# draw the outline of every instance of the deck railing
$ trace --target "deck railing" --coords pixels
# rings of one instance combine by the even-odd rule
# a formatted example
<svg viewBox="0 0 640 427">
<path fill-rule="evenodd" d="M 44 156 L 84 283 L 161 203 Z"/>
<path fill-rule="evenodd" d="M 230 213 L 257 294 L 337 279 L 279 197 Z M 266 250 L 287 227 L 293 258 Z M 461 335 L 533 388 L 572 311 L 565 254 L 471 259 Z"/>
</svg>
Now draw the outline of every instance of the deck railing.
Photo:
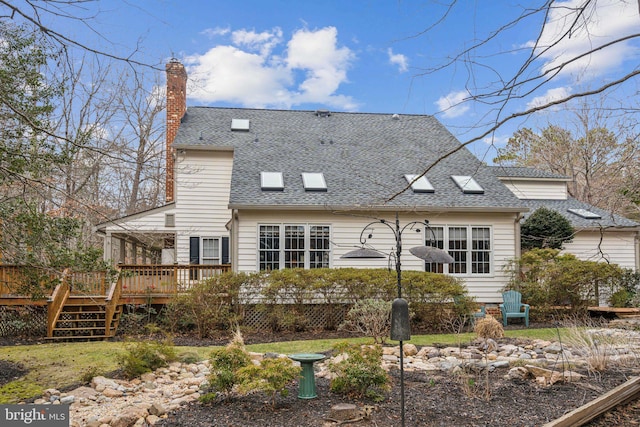
<svg viewBox="0 0 640 427">
<path fill-rule="evenodd" d="M 187 290 L 195 284 L 212 277 L 231 270 L 231 265 L 120 265 L 120 286 L 118 291 L 123 296 L 170 296 Z M 93 272 L 68 272 L 64 275 L 71 296 L 100 296 L 109 294 L 115 281 L 106 271 L 97 271 Z M 20 291 L 24 282 L 29 275 L 29 267 L 10 265 L 0 265 L 0 298 L 29 297 L 29 295 L 20 295 Z M 54 289 L 47 289 L 43 286 L 42 290 L 45 297 L 51 297 Z M 55 283 L 56 279 L 61 282 L 63 276 L 52 273 L 49 279 Z"/>
<path fill-rule="evenodd" d="M 107 273 L 104 271 L 97 271 L 93 272 L 72 272 L 68 274 L 68 280 L 71 291 L 71 295 L 75 296 L 92 295 L 106 295 L 108 287 L 111 286 L 107 284 Z"/>
<path fill-rule="evenodd" d="M 0 297 L 22 297 L 25 289 L 33 286 L 32 283 L 39 280 L 43 295 L 49 295 L 52 291 L 55 285 L 55 281 L 58 275 L 51 271 L 36 267 L 31 267 L 16 265 L 0 265 Z M 48 285 L 51 288 L 47 289 Z"/>
<path fill-rule="evenodd" d="M 62 311 L 64 305 L 70 294 L 70 275 L 67 269 L 62 274 L 61 282 L 56 287 L 51 295 L 50 302 L 47 312 L 47 337 L 52 337 L 54 328 Z"/>
<path fill-rule="evenodd" d="M 185 291 L 195 284 L 199 282 L 231 270 L 231 266 L 227 264 L 223 265 L 120 265 L 122 284 L 122 295 L 170 295 Z"/>
</svg>

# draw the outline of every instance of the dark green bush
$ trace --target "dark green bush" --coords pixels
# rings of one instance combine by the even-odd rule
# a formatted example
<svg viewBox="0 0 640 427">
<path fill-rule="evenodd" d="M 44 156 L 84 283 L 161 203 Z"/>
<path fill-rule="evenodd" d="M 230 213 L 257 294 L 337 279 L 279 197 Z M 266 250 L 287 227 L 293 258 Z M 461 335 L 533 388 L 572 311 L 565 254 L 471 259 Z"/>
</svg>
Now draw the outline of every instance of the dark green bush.
<svg viewBox="0 0 640 427">
<path fill-rule="evenodd" d="M 152 371 L 165 366 L 169 363 L 177 359 L 175 348 L 170 340 L 162 341 L 141 341 L 126 343 L 126 352 L 118 357 L 118 362 L 126 377 L 129 378 L 134 378 L 144 373 Z"/>
<path fill-rule="evenodd" d="M 382 347 L 378 345 L 370 346 L 364 346 L 342 342 L 334 347 L 335 354 L 347 354 L 346 358 L 329 364 L 329 370 L 336 375 L 331 381 L 330 387 L 333 392 L 357 398 L 367 397 L 379 402 L 384 399 L 384 393 L 390 389 L 388 373 L 381 367 L 382 357 Z"/>
<path fill-rule="evenodd" d="M 557 211 L 542 207 L 535 210 L 521 225 L 521 246 L 523 250 L 527 250 L 535 248 L 542 248 L 561 249 L 564 242 L 572 241 L 574 230 L 569 221 Z"/>
<path fill-rule="evenodd" d="M 578 260 L 573 254 L 560 254 L 559 250 L 553 249 L 533 249 L 522 254 L 521 258 L 510 265 L 511 281 L 507 288 L 521 291 L 523 301 L 532 305 L 535 309 L 532 313 L 547 315 L 553 314 L 560 306 L 571 314 L 578 314 L 585 313 L 588 307 L 594 305 L 599 305 L 601 300 L 608 300 L 617 304 L 626 303 L 630 300 L 631 296 L 626 294 L 628 283 L 634 281 L 628 279 L 628 273 L 617 265 L 600 262 Z"/>
</svg>

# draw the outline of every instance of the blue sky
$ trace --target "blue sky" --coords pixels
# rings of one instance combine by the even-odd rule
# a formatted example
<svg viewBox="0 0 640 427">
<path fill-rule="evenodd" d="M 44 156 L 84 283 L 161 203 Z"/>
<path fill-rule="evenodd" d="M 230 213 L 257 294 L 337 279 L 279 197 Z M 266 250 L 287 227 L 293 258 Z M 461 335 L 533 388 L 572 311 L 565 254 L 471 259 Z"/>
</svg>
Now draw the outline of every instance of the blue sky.
<svg viewBox="0 0 640 427">
<path fill-rule="evenodd" d="M 524 111 L 553 99 L 595 87 L 638 68 L 640 62 L 637 38 L 618 44 L 563 68 L 553 80 L 533 90 L 536 83 L 525 80 L 538 78 L 567 57 L 622 36 L 640 32 L 637 0 L 596 0 L 587 12 L 588 30 L 576 31 L 564 42 L 540 53 L 525 71 L 517 98 L 504 104 L 498 94 L 473 100 L 475 96 L 490 94 L 500 82 L 510 80 L 532 52 L 531 47 L 543 27 L 542 40 L 548 47 L 575 17 L 570 8 L 584 0 L 558 1 L 551 15 L 534 14 L 491 38 L 492 32 L 541 3 L 532 1 L 457 1 L 449 9 L 444 1 L 390 0 L 300 0 L 166 1 L 102 0 L 75 10 L 89 19 L 81 23 L 52 20 L 50 24 L 91 45 L 125 56 L 137 49 L 134 58 L 159 64 L 174 56 L 186 64 L 190 79 L 188 104 L 291 109 L 316 109 L 407 114 L 434 114 L 463 142 L 482 134 L 488 126 L 513 113 Z M 563 113 L 557 108 L 522 119 L 512 120 L 496 132 L 470 145 L 471 151 L 490 163 L 496 151 L 519 126 L 539 127 Z M 637 105 L 633 97 L 639 88 L 634 81 L 610 97 L 616 102 Z M 488 37 L 492 40 L 462 56 L 456 56 Z"/>
</svg>

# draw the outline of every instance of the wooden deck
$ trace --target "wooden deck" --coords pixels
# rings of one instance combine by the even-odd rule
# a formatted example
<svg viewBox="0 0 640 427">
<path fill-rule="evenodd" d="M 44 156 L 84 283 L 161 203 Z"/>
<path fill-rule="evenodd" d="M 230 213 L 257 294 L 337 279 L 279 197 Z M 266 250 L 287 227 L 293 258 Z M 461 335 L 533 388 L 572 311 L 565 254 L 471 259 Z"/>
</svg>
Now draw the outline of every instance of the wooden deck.
<svg viewBox="0 0 640 427">
<path fill-rule="evenodd" d="M 107 271 L 89 272 L 73 272 L 66 270 L 60 273 L 42 271 L 20 266 L 0 265 L 0 305 L 15 306 L 37 305 L 47 307 L 47 337 L 51 339 L 90 338 L 107 338 L 115 335 L 123 304 L 166 304 L 177 295 L 198 283 L 209 278 L 231 270 L 231 265 L 119 265 L 117 274 L 110 276 Z M 30 283 L 33 290 L 33 281 L 36 281 L 35 289 L 41 289 L 39 297 L 24 295 L 25 284 Z"/>
</svg>

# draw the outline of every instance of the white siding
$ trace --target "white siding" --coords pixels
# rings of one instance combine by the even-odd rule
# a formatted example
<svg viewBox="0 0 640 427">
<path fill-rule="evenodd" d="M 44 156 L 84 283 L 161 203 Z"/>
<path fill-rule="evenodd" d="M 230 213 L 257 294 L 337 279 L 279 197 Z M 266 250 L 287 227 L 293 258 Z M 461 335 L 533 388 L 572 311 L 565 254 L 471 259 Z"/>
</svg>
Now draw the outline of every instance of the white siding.
<svg viewBox="0 0 640 427">
<path fill-rule="evenodd" d="M 171 207 L 169 208 L 160 208 L 154 209 L 146 213 L 142 213 L 134 215 L 123 220 L 117 220 L 113 222 L 116 224 L 111 224 L 105 227 L 105 231 L 117 233 L 125 231 L 136 232 L 154 231 L 163 230 L 165 227 L 165 215 L 175 213 L 175 207 Z"/>
<path fill-rule="evenodd" d="M 331 225 L 331 267 L 388 268 L 388 261 L 384 259 L 363 260 L 341 259 L 340 256 L 358 246 L 361 232 L 365 225 L 372 221 L 362 215 L 334 214 L 328 212 L 242 211 L 239 216 L 238 245 L 237 249 L 238 262 L 235 268 L 239 271 L 250 272 L 258 270 L 258 224 L 310 224 Z M 485 275 L 460 275 L 472 295 L 480 302 L 501 302 L 501 290 L 507 283 L 508 279 L 502 268 L 515 257 L 514 223 L 515 214 L 449 214 L 401 215 L 400 220 L 401 227 L 411 221 L 419 221 L 428 218 L 432 226 L 462 225 L 481 226 L 490 226 L 492 231 L 493 257 L 492 273 Z M 402 234 L 403 254 L 401 261 L 403 270 L 415 270 L 424 271 L 424 262 L 407 252 L 410 247 L 424 245 L 423 234 L 408 229 Z M 394 233 L 383 224 L 373 224 L 373 238 L 367 242 L 380 251 L 389 253 L 395 245 Z M 389 224 L 394 227 L 394 214 L 391 213 L 382 217 L 392 222 Z"/>
<path fill-rule="evenodd" d="M 178 154 L 176 161 L 176 228 L 177 233 L 176 246 L 178 263 L 189 263 L 189 236 L 221 237 L 230 235 L 224 226 L 231 218 L 231 212 L 228 208 L 232 167 L 233 163 L 233 153 L 229 152 L 199 151 L 190 150 L 183 154 Z"/>
<path fill-rule="evenodd" d="M 559 200 L 566 200 L 568 196 L 566 184 L 564 181 L 514 180 L 502 179 L 503 183 L 520 199 L 536 199 Z"/>
<path fill-rule="evenodd" d="M 600 231 L 591 231 L 584 230 L 577 232 L 572 242 L 565 244 L 563 252 L 571 253 L 580 259 L 594 261 L 606 261 L 620 265 L 621 267 L 635 269 L 636 267 L 636 250 L 637 244 L 635 238 L 636 233 L 633 231 L 605 231 L 602 236 L 602 242 Z"/>
</svg>

